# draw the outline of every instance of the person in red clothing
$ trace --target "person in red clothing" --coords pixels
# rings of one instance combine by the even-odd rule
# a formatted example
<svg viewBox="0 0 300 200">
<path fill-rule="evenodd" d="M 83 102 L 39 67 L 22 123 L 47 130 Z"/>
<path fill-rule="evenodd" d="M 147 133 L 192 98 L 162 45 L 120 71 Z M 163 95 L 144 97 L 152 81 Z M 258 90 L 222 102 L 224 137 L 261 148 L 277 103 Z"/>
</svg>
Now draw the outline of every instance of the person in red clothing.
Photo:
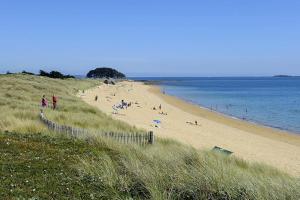
<svg viewBox="0 0 300 200">
<path fill-rule="evenodd" d="M 52 100 L 53 106 L 53 110 L 55 110 L 57 106 L 57 98 L 53 93 Z"/>
</svg>

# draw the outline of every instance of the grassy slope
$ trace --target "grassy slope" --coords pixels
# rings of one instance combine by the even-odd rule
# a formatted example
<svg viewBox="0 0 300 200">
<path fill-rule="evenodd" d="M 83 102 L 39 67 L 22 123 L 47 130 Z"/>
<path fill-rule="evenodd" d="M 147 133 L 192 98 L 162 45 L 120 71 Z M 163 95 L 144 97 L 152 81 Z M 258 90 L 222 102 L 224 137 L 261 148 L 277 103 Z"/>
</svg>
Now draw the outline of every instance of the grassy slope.
<svg viewBox="0 0 300 200">
<path fill-rule="evenodd" d="M 99 138 L 92 143 L 65 137 L 47 131 L 39 121 L 37 108 L 42 92 L 49 96 L 54 90 L 59 93 L 61 105 L 60 110 L 55 113 L 48 111 L 47 115 L 60 122 L 84 127 L 86 124 L 82 124 L 79 119 L 90 118 L 86 123 L 95 129 L 102 120 L 108 123 L 104 128 L 128 131 L 135 131 L 135 129 L 124 124 L 111 119 L 94 108 L 86 105 L 73 95 L 77 90 L 95 85 L 94 81 L 58 80 L 20 75 L 11 75 L 9 76 L 0 76 L 0 106 L 1 112 L 0 125 L 0 194 L 6 199 L 22 197 L 26 198 L 33 197 L 39 198 L 70 199 L 145 199 L 149 198 L 154 199 L 300 199 L 300 181 L 265 165 L 247 163 L 242 160 L 213 153 L 200 151 L 169 140 L 159 140 L 155 145 L 144 148 L 119 144 Z M 18 133 L 3 132 L 4 130 L 17 131 Z M 9 87 L 13 91 L 7 91 Z M 24 103 L 25 98 L 28 102 Z"/>
<path fill-rule="evenodd" d="M 47 132 L 46 128 L 38 119 L 41 97 L 45 94 L 50 104 L 53 93 L 58 96 L 58 110 L 54 111 L 47 109 L 46 114 L 47 118 L 61 124 L 65 124 L 84 128 L 111 131 L 116 131 L 120 130 L 125 131 L 136 131 L 136 129 L 125 124 L 119 121 L 114 120 L 97 110 L 83 102 L 78 98 L 76 98 L 76 93 L 80 90 L 92 87 L 100 83 L 99 81 L 91 80 L 79 80 L 71 79 L 67 80 L 53 79 L 42 77 L 18 74 L 20 75 L 0 75 L 0 107 L 1 111 L 0 116 L 0 130 L 15 131 L 21 133 L 31 132 L 29 133 Z"/>
</svg>

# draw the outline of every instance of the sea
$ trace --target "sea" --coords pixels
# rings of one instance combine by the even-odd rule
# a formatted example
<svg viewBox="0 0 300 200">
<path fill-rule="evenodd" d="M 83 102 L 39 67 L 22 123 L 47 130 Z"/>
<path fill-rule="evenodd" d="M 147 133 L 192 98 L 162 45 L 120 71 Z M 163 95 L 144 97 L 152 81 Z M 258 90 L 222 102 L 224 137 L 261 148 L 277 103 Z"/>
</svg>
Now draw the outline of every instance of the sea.
<svg viewBox="0 0 300 200">
<path fill-rule="evenodd" d="M 165 93 L 171 95 L 175 96 L 189 102 L 226 115 L 248 121 L 300 134 L 300 77 L 142 77 L 136 78 L 135 76 L 134 80 L 139 80 L 150 81 L 160 86 Z"/>
</svg>

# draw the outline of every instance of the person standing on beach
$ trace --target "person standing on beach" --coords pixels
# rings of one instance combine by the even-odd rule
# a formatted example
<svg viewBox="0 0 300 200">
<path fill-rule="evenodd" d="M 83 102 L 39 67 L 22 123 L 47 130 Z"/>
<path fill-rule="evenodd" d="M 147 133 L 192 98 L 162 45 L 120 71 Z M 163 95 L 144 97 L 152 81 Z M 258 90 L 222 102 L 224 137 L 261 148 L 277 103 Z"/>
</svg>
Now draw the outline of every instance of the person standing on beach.
<svg viewBox="0 0 300 200">
<path fill-rule="evenodd" d="M 57 106 L 57 98 L 53 93 L 52 100 L 53 106 L 53 110 L 55 110 Z"/>
</svg>

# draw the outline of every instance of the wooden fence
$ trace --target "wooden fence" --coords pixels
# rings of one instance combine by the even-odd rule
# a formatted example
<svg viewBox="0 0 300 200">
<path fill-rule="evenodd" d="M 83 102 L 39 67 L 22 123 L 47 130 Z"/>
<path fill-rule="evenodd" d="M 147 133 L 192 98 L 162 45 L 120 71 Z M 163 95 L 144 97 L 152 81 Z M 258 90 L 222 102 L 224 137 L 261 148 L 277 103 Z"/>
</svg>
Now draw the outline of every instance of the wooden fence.
<svg viewBox="0 0 300 200">
<path fill-rule="evenodd" d="M 70 126 L 60 125 L 47 119 L 42 111 L 40 114 L 40 118 L 43 123 L 49 128 L 47 129 L 53 130 L 53 131 L 66 134 L 72 137 L 77 137 L 75 138 L 83 137 L 87 137 L 87 138 L 95 136 L 99 136 L 109 138 L 125 144 L 137 144 L 143 146 L 149 144 L 154 144 L 154 136 L 152 131 L 151 131 L 147 133 L 127 133 L 109 132 L 93 131 L 79 128 L 75 128 Z"/>
</svg>

